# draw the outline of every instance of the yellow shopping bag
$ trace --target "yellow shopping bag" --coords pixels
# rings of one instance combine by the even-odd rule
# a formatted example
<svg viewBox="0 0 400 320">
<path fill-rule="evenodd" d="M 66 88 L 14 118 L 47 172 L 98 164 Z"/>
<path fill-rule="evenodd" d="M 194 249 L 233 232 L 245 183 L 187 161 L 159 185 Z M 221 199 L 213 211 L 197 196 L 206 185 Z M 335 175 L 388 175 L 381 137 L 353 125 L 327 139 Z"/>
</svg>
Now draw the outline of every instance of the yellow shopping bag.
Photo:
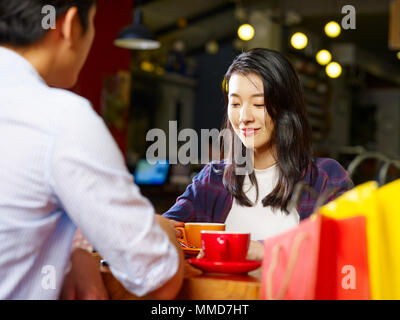
<svg viewBox="0 0 400 320">
<path fill-rule="evenodd" d="M 382 238 L 384 247 L 382 251 L 389 255 L 382 272 L 386 272 L 381 274 L 381 279 L 383 279 L 384 283 L 390 285 L 383 288 L 381 287 L 383 299 L 400 299 L 400 179 L 380 187 L 377 192 L 378 200 L 378 210 L 382 224 Z"/>
<path fill-rule="evenodd" d="M 385 204 L 387 201 L 383 202 L 383 198 L 392 197 L 395 191 L 399 196 L 400 192 L 394 190 L 393 186 L 388 185 L 378 190 L 378 183 L 371 181 L 360 185 L 345 193 L 333 201 L 320 208 L 320 213 L 326 216 L 338 219 L 348 218 L 362 215 L 366 217 L 366 226 L 368 250 L 368 259 L 370 279 L 371 299 L 400 299 L 400 286 L 393 282 L 394 267 L 393 256 L 400 255 L 400 251 L 394 252 L 392 248 L 399 248 L 398 240 L 395 239 L 395 233 L 400 234 L 400 216 L 397 220 L 392 220 L 392 216 L 396 215 L 395 208 Z M 387 233 L 388 229 L 389 220 L 390 218 L 390 230 L 393 234 L 389 237 Z M 388 244 L 393 241 L 397 244 L 390 247 Z M 397 215 L 400 214 L 397 208 Z"/>
</svg>

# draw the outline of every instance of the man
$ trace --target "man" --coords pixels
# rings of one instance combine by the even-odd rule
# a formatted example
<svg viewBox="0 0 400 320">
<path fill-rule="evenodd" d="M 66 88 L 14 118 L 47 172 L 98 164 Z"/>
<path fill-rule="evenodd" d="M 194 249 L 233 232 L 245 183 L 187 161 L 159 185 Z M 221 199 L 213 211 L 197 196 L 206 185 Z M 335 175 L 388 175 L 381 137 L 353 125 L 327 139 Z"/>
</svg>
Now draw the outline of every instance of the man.
<svg viewBox="0 0 400 320">
<path fill-rule="evenodd" d="M 142 196 L 126 168 L 123 157 L 102 120 L 93 110 L 88 101 L 66 90 L 75 84 L 92 44 L 95 32 L 93 22 L 96 10 L 95 0 L 49 0 L 44 3 L 54 6 L 57 18 L 54 30 L 43 28 L 42 0 L 0 0 L 0 231 L 0 299 L 57 299 L 61 295 L 70 298 L 101 298 L 106 296 L 97 266 L 88 254 L 81 250 L 74 251 L 69 262 L 72 240 L 77 226 L 109 264 L 114 276 L 132 293 L 157 299 L 172 299 L 179 292 L 183 277 L 183 255 L 176 241 L 174 228 L 168 220 L 156 215 L 149 201 Z M 89 296 L 84 293 L 90 288 Z M 86 261 L 87 267 L 81 265 Z"/>
</svg>

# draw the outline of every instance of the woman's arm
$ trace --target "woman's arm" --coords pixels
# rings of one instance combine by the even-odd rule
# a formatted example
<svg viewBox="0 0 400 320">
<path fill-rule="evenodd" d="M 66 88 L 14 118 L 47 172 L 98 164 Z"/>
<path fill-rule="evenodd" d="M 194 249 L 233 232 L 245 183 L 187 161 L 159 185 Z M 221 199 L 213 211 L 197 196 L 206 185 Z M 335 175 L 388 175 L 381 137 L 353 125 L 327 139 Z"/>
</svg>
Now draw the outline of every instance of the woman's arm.
<svg viewBox="0 0 400 320">
<path fill-rule="evenodd" d="M 198 221 L 198 216 L 202 208 L 206 205 L 204 195 L 206 193 L 208 186 L 207 178 L 210 166 L 206 165 L 192 180 L 192 184 L 188 185 L 184 193 L 178 197 L 174 205 L 166 212 L 162 215 L 166 218 L 177 221 L 188 222 Z"/>
<path fill-rule="evenodd" d="M 204 166 L 204 167 L 193 179 L 191 183 L 183 194 L 177 198 L 176 202 L 163 216 L 176 221 L 191 222 L 209 222 L 224 223 L 227 215 L 232 205 L 232 196 L 224 187 L 222 179 L 223 175 L 223 163 L 216 163 L 212 162 Z"/>
<path fill-rule="evenodd" d="M 350 177 L 348 173 L 336 160 L 330 159 L 330 162 L 326 169 L 327 179 L 326 188 L 324 189 L 330 188 L 334 190 L 328 198 L 326 202 L 332 201 L 341 195 L 354 187 L 354 184 Z"/>
</svg>

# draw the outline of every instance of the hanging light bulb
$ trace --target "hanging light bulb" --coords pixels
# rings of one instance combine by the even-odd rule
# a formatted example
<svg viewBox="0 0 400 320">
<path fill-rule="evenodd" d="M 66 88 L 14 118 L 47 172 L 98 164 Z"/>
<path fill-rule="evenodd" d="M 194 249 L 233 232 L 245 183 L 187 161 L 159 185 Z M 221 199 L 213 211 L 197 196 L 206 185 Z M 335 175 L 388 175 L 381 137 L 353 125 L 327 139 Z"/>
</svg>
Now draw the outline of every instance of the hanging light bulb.
<svg viewBox="0 0 400 320">
<path fill-rule="evenodd" d="M 308 39 L 306 35 L 305 34 L 300 32 L 295 32 L 297 33 L 293 34 L 290 41 L 292 46 L 296 49 L 302 49 L 306 47 L 308 43 Z"/>
<path fill-rule="evenodd" d="M 398 51 L 396 55 L 399 60 L 400 60 L 400 51 Z"/>
<path fill-rule="evenodd" d="M 324 30 L 327 36 L 334 38 L 340 35 L 341 31 L 341 27 L 340 26 L 337 22 L 333 21 L 329 21 L 325 26 Z"/>
<path fill-rule="evenodd" d="M 147 60 L 145 60 L 141 62 L 140 67 L 143 71 L 149 72 L 153 72 L 155 70 L 155 66 L 149 61 Z"/>
<path fill-rule="evenodd" d="M 328 64 L 331 60 L 332 59 L 331 54 L 328 50 L 323 49 L 317 52 L 316 57 L 317 62 L 321 65 L 325 65 Z"/>
<path fill-rule="evenodd" d="M 327 75 L 331 78 L 336 78 L 340 76 L 342 72 L 342 68 L 340 64 L 336 62 L 332 62 L 327 65 L 325 70 Z"/>
<path fill-rule="evenodd" d="M 253 26 L 249 24 L 242 24 L 238 29 L 238 35 L 241 40 L 247 41 L 252 40 L 255 34 L 255 31 Z"/>
</svg>

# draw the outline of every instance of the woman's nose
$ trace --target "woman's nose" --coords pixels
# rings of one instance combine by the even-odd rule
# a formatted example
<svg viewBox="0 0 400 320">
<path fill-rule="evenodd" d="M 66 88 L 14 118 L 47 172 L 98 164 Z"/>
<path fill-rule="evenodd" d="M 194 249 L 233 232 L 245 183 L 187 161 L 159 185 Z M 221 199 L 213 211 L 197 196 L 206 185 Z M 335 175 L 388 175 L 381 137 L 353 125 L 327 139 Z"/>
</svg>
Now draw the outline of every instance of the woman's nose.
<svg viewBox="0 0 400 320">
<path fill-rule="evenodd" d="M 251 106 L 245 105 L 243 105 L 240 112 L 240 121 L 244 123 L 253 121 L 254 119 L 252 111 Z"/>
</svg>

